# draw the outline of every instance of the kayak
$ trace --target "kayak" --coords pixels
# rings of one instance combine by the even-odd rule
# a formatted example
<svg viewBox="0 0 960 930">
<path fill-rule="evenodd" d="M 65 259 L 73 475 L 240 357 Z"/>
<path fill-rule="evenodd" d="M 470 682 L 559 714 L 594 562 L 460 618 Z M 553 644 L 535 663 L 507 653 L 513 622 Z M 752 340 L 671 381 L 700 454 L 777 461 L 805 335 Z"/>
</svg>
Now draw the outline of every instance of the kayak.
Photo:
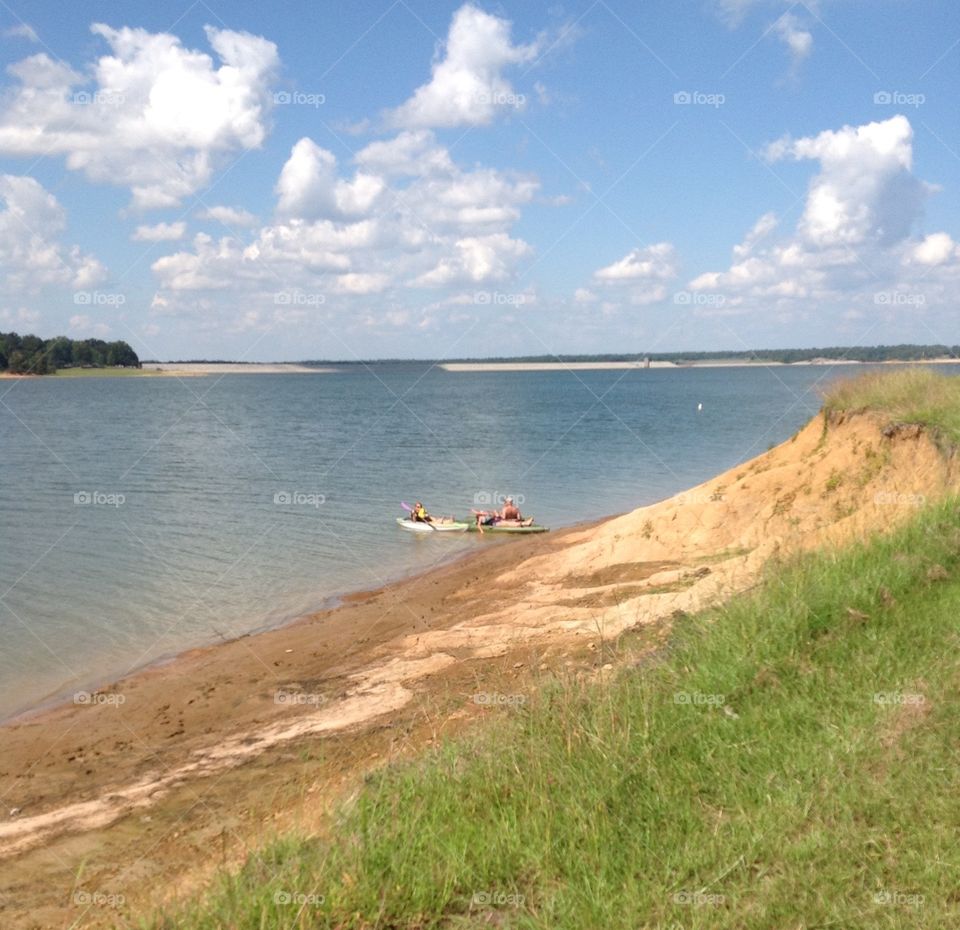
<svg viewBox="0 0 960 930">
<path fill-rule="evenodd" d="M 439 522 L 427 523 L 411 520 L 401 517 L 397 517 L 396 522 L 402 528 L 414 532 L 426 533 L 443 532 L 462 532 L 468 529 L 469 525 L 464 522 Z"/>
<path fill-rule="evenodd" d="M 489 532 L 500 533 L 519 533 L 523 534 L 536 533 L 540 533 L 549 531 L 549 527 L 536 524 L 523 524 L 501 521 L 501 522 L 489 525 L 483 527 L 484 534 Z M 470 524 L 469 531 L 479 531 L 479 528 L 474 524 Z"/>
</svg>

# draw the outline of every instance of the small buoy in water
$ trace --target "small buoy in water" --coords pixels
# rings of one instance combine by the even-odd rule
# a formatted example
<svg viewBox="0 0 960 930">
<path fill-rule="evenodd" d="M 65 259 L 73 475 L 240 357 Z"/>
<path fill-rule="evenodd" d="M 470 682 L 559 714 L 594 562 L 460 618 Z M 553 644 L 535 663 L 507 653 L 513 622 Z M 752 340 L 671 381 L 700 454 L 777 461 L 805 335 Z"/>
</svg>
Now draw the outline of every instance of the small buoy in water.
<svg viewBox="0 0 960 930">
<path fill-rule="evenodd" d="M 703 407 L 703 405 L 702 403 L 698 403 L 697 411 L 702 411 Z"/>
</svg>

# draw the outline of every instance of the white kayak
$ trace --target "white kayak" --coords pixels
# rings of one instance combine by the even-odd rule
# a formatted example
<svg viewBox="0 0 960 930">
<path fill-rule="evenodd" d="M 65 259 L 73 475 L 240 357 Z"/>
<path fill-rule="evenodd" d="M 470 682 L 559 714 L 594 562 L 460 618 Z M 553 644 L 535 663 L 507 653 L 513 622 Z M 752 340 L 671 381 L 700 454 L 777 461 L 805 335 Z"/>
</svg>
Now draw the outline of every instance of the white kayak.
<svg viewBox="0 0 960 930">
<path fill-rule="evenodd" d="M 445 532 L 462 532 L 468 529 L 469 524 L 462 522 L 441 522 L 437 521 L 428 523 L 397 517 L 396 522 L 402 528 L 414 532 L 426 533 Z"/>
</svg>

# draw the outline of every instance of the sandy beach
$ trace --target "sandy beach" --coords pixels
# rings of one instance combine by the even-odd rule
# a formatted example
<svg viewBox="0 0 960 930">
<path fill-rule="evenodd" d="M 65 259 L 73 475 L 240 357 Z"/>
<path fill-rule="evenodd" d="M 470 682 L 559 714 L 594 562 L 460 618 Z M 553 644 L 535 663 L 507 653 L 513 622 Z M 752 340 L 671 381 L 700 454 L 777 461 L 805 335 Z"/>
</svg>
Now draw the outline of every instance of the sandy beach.
<svg viewBox="0 0 960 930">
<path fill-rule="evenodd" d="M 233 373 L 252 374 L 295 374 L 328 373 L 336 370 L 331 368 L 312 367 L 295 364 L 279 363 L 143 363 L 143 370 L 178 375 L 204 375 Z"/>
<path fill-rule="evenodd" d="M 0 913 L 4 927 L 107 926 L 200 885 L 216 868 L 237 862 L 279 828 L 316 829 L 331 804 L 344 796 L 370 768 L 414 752 L 503 709 L 489 694 L 525 694 L 553 677 L 602 675 L 615 662 L 634 661 L 663 642 L 678 611 L 691 612 L 750 587 L 766 564 L 800 549 L 842 541 L 897 523 L 921 502 L 958 485 L 957 462 L 945 459 L 921 427 L 889 428 L 867 414 L 825 422 L 819 416 L 784 444 L 687 492 L 634 512 L 538 537 L 491 541 L 481 551 L 421 576 L 357 595 L 284 628 L 191 652 L 65 705 L 0 727 L 0 778 L 5 800 L 0 817 Z M 119 911 L 78 910 L 69 895 L 82 865 L 85 886 L 124 898 Z M 626 634 L 636 635 L 626 653 L 616 644 Z"/>
</svg>

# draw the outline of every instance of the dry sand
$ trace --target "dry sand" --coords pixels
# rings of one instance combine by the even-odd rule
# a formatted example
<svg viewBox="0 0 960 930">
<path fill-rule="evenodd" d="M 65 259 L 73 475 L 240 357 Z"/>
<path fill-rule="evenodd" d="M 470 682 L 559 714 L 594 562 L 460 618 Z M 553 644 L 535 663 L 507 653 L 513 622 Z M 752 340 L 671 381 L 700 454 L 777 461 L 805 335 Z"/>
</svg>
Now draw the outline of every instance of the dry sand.
<svg viewBox="0 0 960 930">
<path fill-rule="evenodd" d="M 527 694 L 545 678 L 599 673 L 619 633 L 640 629 L 661 642 L 676 611 L 692 611 L 752 586 L 765 563 L 797 550 L 847 540 L 894 524 L 921 503 L 958 486 L 957 461 L 945 458 L 920 428 L 887 429 L 870 415 L 825 421 L 818 417 L 788 442 L 683 494 L 619 517 L 544 536 L 492 541 L 481 552 L 417 578 L 348 598 L 345 604 L 278 630 L 186 654 L 167 666 L 145 671 L 117 683 L 88 706 L 66 706 L 0 729 L 0 860 L 0 926 L 108 926 L 204 881 L 219 865 L 233 865 L 277 829 L 322 825 L 324 812 L 372 766 L 407 755 L 481 718 L 510 712 L 509 706 L 482 696 Z M 124 895 L 120 908 L 88 908 L 79 892 Z"/>
<path fill-rule="evenodd" d="M 335 370 L 331 368 L 312 367 L 295 364 L 279 363 L 145 363 L 142 369 L 172 374 L 199 375 L 236 373 L 251 374 L 304 373 L 329 373 Z"/>
</svg>

